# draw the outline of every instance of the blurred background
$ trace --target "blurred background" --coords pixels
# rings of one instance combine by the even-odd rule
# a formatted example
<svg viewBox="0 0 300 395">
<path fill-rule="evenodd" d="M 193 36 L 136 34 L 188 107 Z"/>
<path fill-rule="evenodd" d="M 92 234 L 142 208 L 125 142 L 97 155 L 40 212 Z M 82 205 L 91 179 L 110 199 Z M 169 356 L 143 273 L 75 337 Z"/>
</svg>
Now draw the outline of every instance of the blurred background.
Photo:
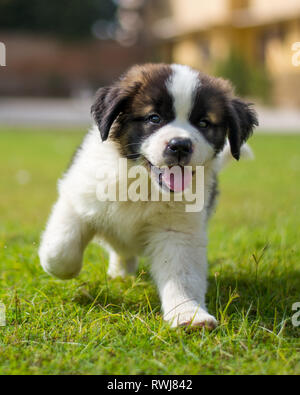
<svg viewBox="0 0 300 395">
<path fill-rule="evenodd" d="M 0 41 L 6 46 L 6 66 L 0 68 L 0 124 L 19 124 L 84 125 L 90 123 L 89 107 L 96 89 L 111 82 L 133 64 L 145 62 L 173 62 L 187 64 L 209 73 L 231 79 L 236 88 L 236 93 L 255 102 L 258 106 L 261 124 L 260 129 L 275 131 L 300 131 L 300 66 L 293 65 L 293 44 L 300 41 L 300 4 L 299 0 L 143 0 L 75 0 L 62 2 L 58 0 L 0 0 Z"/>
</svg>

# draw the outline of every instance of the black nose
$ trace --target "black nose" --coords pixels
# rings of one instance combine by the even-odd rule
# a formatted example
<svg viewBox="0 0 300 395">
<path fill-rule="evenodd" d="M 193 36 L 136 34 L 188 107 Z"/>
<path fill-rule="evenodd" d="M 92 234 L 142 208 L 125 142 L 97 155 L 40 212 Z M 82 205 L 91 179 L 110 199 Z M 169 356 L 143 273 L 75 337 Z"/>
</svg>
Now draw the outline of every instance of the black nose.
<svg viewBox="0 0 300 395">
<path fill-rule="evenodd" d="M 192 142 L 190 139 L 186 138 L 174 138 L 169 141 L 169 142 L 164 152 L 164 155 L 169 165 L 170 164 L 187 164 L 193 151 L 193 147 Z"/>
<path fill-rule="evenodd" d="M 173 152 L 176 153 L 190 154 L 192 151 L 192 143 L 190 139 L 177 138 L 173 138 L 168 144 L 168 149 Z"/>
</svg>

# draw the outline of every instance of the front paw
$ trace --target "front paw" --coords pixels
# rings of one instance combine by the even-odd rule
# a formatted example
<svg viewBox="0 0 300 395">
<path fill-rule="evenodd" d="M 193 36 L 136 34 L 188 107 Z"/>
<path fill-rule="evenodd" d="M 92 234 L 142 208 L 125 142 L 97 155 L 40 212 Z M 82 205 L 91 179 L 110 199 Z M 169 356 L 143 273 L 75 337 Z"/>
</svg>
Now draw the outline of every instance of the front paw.
<svg viewBox="0 0 300 395">
<path fill-rule="evenodd" d="M 213 316 L 209 314 L 203 309 L 199 308 L 188 310 L 184 310 L 176 313 L 170 316 L 170 315 L 165 316 L 165 320 L 169 322 L 172 328 L 180 327 L 201 328 L 205 328 L 211 330 L 215 328 L 218 324 L 217 320 Z"/>
</svg>

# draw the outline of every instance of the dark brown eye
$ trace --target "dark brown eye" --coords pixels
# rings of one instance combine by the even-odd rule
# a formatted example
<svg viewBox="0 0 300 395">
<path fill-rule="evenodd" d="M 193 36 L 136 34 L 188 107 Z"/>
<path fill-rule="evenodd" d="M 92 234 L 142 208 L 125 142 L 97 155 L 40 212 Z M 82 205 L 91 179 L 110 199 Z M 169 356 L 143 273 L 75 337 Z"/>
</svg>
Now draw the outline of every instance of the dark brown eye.
<svg viewBox="0 0 300 395">
<path fill-rule="evenodd" d="M 201 120 L 198 124 L 198 125 L 201 129 L 205 129 L 209 127 L 209 122 L 206 120 Z"/>
<path fill-rule="evenodd" d="M 159 124 L 161 121 L 161 119 L 159 115 L 155 114 L 152 114 L 148 117 L 148 121 L 151 123 L 155 124 Z"/>
</svg>

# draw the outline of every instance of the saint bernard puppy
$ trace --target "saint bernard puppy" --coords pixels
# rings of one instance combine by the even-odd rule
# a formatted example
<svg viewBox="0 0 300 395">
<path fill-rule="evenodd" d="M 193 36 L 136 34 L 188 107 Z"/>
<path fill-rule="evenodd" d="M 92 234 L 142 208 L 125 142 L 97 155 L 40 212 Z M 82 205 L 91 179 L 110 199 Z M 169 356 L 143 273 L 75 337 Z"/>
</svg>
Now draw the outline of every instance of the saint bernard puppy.
<svg viewBox="0 0 300 395">
<path fill-rule="evenodd" d="M 99 89 L 91 110 L 95 123 L 76 152 L 71 165 L 59 182 L 59 194 L 42 237 L 39 252 L 41 264 L 46 272 L 61 279 L 70 279 L 78 275 L 82 267 L 83 253 L 88 243 L 94 238 L 100 239 L 109 252 L 109 276 L 113 278 L 136 272 L 139 256 L 149 257 L 153 277 L 160 295 L 164 319 L 173 327 L 182 326 L 215 328 L 217 320 L 206 311 L 205 296 L 207 285 L 207 219 L 214 206 L 217 190 L 217 174 L 222 164 L 232 155 L 238 161 L 242 153 L 251 154 L 250 148 L 244 143 L 258 124 L 256 114 L 249 104 L 234 96 L 230 83 L 222 79 L 212 77 L 186 66 L 174 64 L 147 64 L 133 67 L 114 84 Z M 162 193 L 169 192 L 170 201 L 145 199 L 138 201 L 119 199 L 112 201 L 99 198 L 99 187 L 104 181 L 100 173 L 106 171 L 106 182 L 119 188 L 124 176 L 114 177 L 120 159 L 127 159 L 128 169 L 138 164 L 147 168 L 148 182 Z M 177 201 L 174 197 L 195 182 L 197 165 L 204 167 L 204 206 L 200 212 L 187 212 L 185 200 Z M 194 170 L 186 176 L 170 176 L 165 173 L 172 166 L 178 166 L 181 170 L 188 165 Z"/>
</svg>

